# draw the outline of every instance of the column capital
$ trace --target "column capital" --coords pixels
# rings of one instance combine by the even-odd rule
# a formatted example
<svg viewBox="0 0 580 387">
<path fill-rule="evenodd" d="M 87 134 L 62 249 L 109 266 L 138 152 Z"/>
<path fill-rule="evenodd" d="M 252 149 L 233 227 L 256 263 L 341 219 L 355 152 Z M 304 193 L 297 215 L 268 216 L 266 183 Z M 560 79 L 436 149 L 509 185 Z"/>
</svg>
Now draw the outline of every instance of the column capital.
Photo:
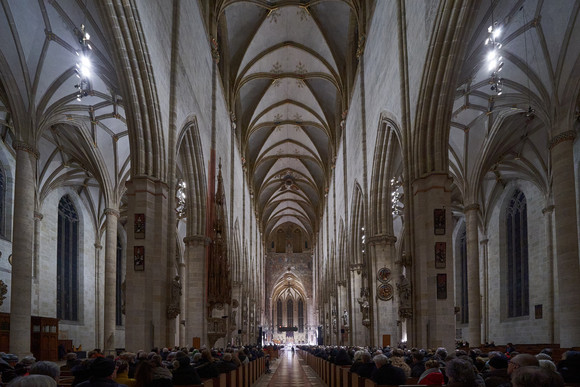
<svg viewBox="0 0 580 387">
<path fill-rule="evenodd" d="M 548 206 L 543 209 L 542 210 L 542 214 L 547 214 L 552 213 L 555 207 L 554 205 L 550 205 Z"/>
<path fill-rule="evenodd" d="M 476 211 L 480 209 L 480 205 L 477 203 L 473 203 L 464 207 L 464 211 L 466 212 L 474 210 L 476 210 Z"/>
<path fill-rule="evenodd" d="M 25 142 L 19 141 L 13 141 L 12 145 L 15 150 L 22 150 L 31 154 L 37 159 L 39 159 L 39 152 L 36 147 Z"/>
<path fill-rule="evenodd" d="M 382 244 L 393 245 L 397 242 L 397 237 L 393 235 L 389 235 L 383 234 L 381 235 L 376 235 L 369 238 L 369 245 L 378 245 Z"/>
<path fill-rule="evenodd" d="M 43 218 L 43 214 L 39 212 L 35 211 L 34 212 L 34 219 L 37 220 L 42 220 Z"/>
<path fill-rule="evenodd" d="M 484 245 L 488 243 L 489 241 L 489 239 L 485 238 L 486 239 L 482 239 L 479 243 L 481 244 L 479 245 Z"/>
<path fill-rule="evenodd" d="M 563 132 L 555 136 L 550 140 L 549 149 L 551 150 L 557 145 L 563 142 L 568 141 L 574 141 L 574 140 L 576 136 L 576 132 L 574 130 L 571 130 Z"/>
<path fill-rule="evenodd" d="M 189 246 L 190 245 L 194 245 L 192 246 L 198 245 L 202 245 L 206 246 L 210 244 L 212 240 L 208 237 L 204 235 L 190 235 L 192 236 L 187 236 L 183 238 L 184 243 Z"/>
<path fill-rule="evenodd" d="M 118 218 L 120 217 L 120 212 L 118 210 L 111 208 L 107 208 L 104 210 L 104 214 L 107 215 L 112 215 Z"/>
<path fill-rule="evenodd" d="M 98 250 L 102 249 L 103 245 L 102 247 L 102 244 L 98 243 L 94 243 L 94 247 Z"/>
</svg>

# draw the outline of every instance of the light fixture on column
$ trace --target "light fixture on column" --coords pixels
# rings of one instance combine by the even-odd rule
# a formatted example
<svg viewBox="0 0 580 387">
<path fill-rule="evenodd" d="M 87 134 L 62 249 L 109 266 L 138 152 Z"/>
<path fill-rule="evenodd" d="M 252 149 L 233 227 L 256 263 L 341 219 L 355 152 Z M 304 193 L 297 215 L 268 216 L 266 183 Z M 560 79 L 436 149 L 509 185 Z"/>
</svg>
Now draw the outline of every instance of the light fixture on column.
<svg viewBox="0 0 580 387">
<path fill-rule="evenodd" d="M 82 98 L 88 96 L 91 90 L 90 79 L 92 72 L 91 52 L 92 48 L 90 41 L 90 36 L 88 32 L 86 32 L 84 23 L 83 25 L 82 23 L 80 31 L 77 30 L 77 34 L 79 39 L 79 43 L 81 46 L 81 50 L 76 52 L 78 59 L 75 68 L 75 72 L 79 80 L 75 87 L 77 90 L 76 99 L 80 102 Z"/>
<path fill-rule="evenodd" d="M 485 42 L 485 46 L 490 47 L 486 58 L 488 65 L 488 70 L 491 71 L 490 78 L 491 90 L 495 92 L 497 95 L 501 95 L 503 91 L 503 80 L 499 74 L 502 69 L 504 64 L 501 52 L 502 45 L 499 40 L 501 33 L 501 28 L 495 20 L 494 22 L 493 13 L 493 5 L 492 3 L 491 24 L 488 28 L 488 36 Z"/>
</svg>

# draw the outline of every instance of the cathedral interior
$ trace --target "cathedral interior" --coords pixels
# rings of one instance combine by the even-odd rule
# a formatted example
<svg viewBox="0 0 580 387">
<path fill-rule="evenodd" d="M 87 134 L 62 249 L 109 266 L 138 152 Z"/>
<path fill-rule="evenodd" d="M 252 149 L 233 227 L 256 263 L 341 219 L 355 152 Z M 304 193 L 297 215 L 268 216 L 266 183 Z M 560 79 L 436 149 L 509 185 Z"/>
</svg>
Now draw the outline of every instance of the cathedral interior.
<svg viewBox="0 0 580 387">
<path fill-rule="evenodd" d="M 34 351 L 36 333 L 45 332 L 73 347 L 134 350 L 177 345 L 221 347 L 246 344 L 397 345 L 454 348 L 457 340 L 473 343 L 552 343 L 567 347 L 580 346 L 580 302 L 576 285 L 580 278 L 579 236 L 580 142 L 580 0 L 2 0 L 0 18 L 0 350 L 21 355 Z"/>
</svg>

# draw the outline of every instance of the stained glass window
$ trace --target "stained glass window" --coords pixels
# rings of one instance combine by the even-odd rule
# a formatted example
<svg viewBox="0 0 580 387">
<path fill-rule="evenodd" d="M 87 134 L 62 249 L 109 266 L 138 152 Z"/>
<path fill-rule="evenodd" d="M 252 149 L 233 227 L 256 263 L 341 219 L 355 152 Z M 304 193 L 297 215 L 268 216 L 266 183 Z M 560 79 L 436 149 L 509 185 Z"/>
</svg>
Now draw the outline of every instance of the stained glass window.
<svg viewBox="0 0 580 387">
<path fill-rule="evenodd" d="M 304 332 L 304 303 L 302 298 L 301 297 L 298 301 L 298 326 L 299 332 Z"/>
<path fill-rule="evenodd" d="M 294 326 L 293 319 L 293 301 L 292 299 L 288 299 L 287 302 L 287 327 L 290 327 Z"/>
<path fill-rule="evenodd" d="M 523 192 L 516 190 L 511 199 L 506 212 L 507 266 L 507 288 L 508 304 L 507 302 L 508 317 L 516 317 L 529 315 L 529 293 L 528 270 L 528 246 L 527 223 L 527 203 L 526 198 Z"/>
<path fill-rule="evenodd" d="M 78 249 L 79 235 L 79 220 L 77 211 L 69 196 L 66 195 L 61 198 L 58 208 L 57 254 L 57 317 L 63 320 L 78 321 L 78 295 L 79 291 L 78 270 L 78 261 L 79 253 Z"/>
<path fill-rule="evenodd" d="M 4 172 L 1 166 L 0 169 L 0 237 L 6 237 L 6 230 L 5 225 L 6 221 L 5 216 L 5 200 L 6 184 Z"/>
<path fill-rule="evenodd" d="M 283 317 L 282 300 L 279 298 L 277 302 L 277 326 L 280 327 L 283 325 Z"/>
</svg>

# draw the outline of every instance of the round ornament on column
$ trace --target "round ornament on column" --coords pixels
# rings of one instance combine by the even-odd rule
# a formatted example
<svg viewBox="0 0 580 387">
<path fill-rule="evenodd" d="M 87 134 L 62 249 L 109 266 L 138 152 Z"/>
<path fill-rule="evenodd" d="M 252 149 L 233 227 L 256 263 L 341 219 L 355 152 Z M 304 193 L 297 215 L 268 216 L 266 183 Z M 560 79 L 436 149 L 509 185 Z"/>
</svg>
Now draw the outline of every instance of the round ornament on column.
<svg viewBox="0 0 580 387">
<path fill-rule="evenodd" d="M 391 278 L 391 270 L 388 268 L 384 267 L 380 269 L 379 270 L 377 274 L 377 278 L 380 282 L 385 283 L 387 283 Z"/>
<path fill-rule="evenodd" d="M 382 284 L 378 286 L 377 291 L 377 295 L 379 299 L 386 301 L 392 299 L 393 295 L 393 289 L 392 285 L 388 284 Z"/>
</svg>

